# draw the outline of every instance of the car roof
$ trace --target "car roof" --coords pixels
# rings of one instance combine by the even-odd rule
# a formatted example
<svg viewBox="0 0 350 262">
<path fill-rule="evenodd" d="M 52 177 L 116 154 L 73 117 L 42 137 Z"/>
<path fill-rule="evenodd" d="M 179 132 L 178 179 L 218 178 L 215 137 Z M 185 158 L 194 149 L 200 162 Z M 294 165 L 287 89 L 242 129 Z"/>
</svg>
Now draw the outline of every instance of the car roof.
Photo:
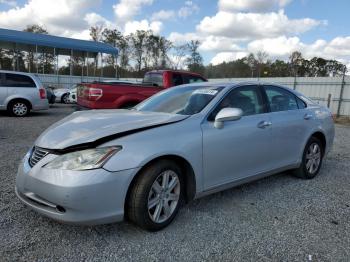
<svg viewBox="0 0 350 262">
<path fill-rule="evenodd" d="M 14 74 L 27 75 L 31 75 L 32 77 L 33 74 L 25 72 L 12 71 L 8 70 L 0 70 L 0 73 L 10 73 Z"/>
</svg>

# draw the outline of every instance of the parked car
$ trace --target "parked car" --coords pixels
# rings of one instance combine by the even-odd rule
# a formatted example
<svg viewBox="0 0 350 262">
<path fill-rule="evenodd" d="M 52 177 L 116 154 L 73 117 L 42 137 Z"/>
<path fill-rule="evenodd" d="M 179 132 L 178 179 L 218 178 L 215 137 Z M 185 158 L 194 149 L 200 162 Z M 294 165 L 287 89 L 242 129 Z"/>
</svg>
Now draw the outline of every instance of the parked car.
<svg viewBox="0 0 350 262">
<path fill-rule="evenodd" d="M 77 88 L 74 88 L 70 90 L 68 98 L 69 103 L 76 103 L 77 101 Z"/>
<path fill-rule="evenodd" d="M 168 88 L 179 85 L 191 83 L 204 82 L 208 80 L 198 74 L 184 71 L 161 70 L 146 72 L 142 83 L 131 83 L 127 81 L 116 82 L 114 81 L 103 82 L 85 83 L 79 84 L 77 94 L 78 95 L 77 102 L 81 108 L 94 109 L 104 109 L 127 108 L 132 107 L 156 93 Z"/>
<path fill-rule="evenodd" d="M 55 102 L 56 97 L 52 88 L 50 86 L 45 88 L 46 89 L 46 93 L 47 99 L 49 103 L 50 104 L 54 104 Z"/>
<path fill-rule="evenodd" d="M 69 102 L 69 93 L 72 89 L 76 88 L 76 85 L 72 85 L 71 87 L 67 88 L 56 88 L 54 89 L 54 93 L 56 97 L 56 102 L 61 103 L 68 104 Z"/>
<path fill-rule="evenodd" d="M 184 202 L 282 171 L 291 170 L 299 178 L 312 179 L 319 173 L 323 159 L 332 147 L 334 136 L 334 126 L 331 112 L 326 107 L 320 106 L 296 91 L 272 84 L 248 83 L 239 82 L 230 84 L 203 83 L 172 88 L 155 95 L 130 110 L 97 110 L 76 112 L 48 128 L 36 141 L 34 146 L 25 156 L 19 167 L 16 184 L 16 193 L 23 202 L 38 212 L 59 221 L 84 224 L 94 224 L 118 221 L 126 218 L 145 229 L 153 231 L 167 226 L 174 218 L 180 206 Z"/>
<path fill-rule="evenodd" d="M 11 115 L 20 117 L 25 116 L 31 111 L 44 110 L 49 108 L 48 101 L 46 98 L 46 91 L 38 77 L 32 74 L 19 72 L 0 70 L 0 110 L 7 110 Z"/>
</svg>

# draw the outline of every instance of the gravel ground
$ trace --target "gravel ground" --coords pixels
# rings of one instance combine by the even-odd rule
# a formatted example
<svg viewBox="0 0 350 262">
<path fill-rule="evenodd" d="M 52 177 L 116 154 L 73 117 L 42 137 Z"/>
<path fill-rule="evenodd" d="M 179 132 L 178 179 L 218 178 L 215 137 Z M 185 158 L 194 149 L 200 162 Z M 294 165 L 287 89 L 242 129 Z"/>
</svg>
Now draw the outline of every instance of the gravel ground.
<svg viewBox="0 0 350 262">
<path fill-rule="evenodd" d="M 280 174 L 196 200 L 182 208 L 174 222 L 161 232 L 151 233 L 143 231 L 126 222 L 92 227 L 75 226 L 60 224 L 37 214 L 24 206 L 16 197 L 14 192 L 15 178 L 18 163 L 38 135 L 48 126 L 74 110 L 69 106 L 57 105 L 47 112 L 39 112 L 22 119 L 8 117 L 1 112 L 0 117 L 0 261 L 48 261 L 55 260 L 66 261 L 91 260 L 136 261 L 201 261 L 205 260 L 244 261 L 350 261 L 350 127 L 338 125 L 336 129 L 336 138 L 334 148 L 325 160 L 321 172 L 315 179 L 306 181 L 294 178 L 287 174 Z"/>
</svg>

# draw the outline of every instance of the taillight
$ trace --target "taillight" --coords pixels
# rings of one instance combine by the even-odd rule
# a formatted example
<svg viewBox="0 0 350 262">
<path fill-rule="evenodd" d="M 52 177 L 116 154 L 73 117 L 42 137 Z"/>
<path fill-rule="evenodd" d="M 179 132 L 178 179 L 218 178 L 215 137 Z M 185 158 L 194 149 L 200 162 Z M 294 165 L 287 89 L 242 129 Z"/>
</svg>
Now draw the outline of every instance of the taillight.
<svg viewBox="0 0 350 262">
<path fill-rule="evenodd" d="M 46 90 L 44 88 L 40 88 L 39 90 L 39 94 L 41 99 L 46 99 Z"/>
<path fill-rule="evenodd" d="M 102 98 L 103 93 L 102 89 L 93 88 L 89 88 L 88 90 L 88 94 L 89 100 L 91 100 L 95 101 L 99 99 L 101 96 Z"/>
</svg>

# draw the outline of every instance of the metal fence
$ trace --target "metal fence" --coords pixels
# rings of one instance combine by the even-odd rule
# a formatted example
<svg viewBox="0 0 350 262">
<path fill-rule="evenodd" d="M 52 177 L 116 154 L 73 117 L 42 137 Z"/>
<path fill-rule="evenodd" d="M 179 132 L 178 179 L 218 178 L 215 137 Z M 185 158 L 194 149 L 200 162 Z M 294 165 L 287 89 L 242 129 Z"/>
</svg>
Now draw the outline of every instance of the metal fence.
<svg viewBox="0 0 350 262">
<path fill-rule="evenodd" d="M 86 77 L 88 76 L 77 76 L 61 75 L 41 74 L 37 74 L 41 81 L 45 86 L 51 86 L 59 88 L 67 88 L 75 84 L 77 84 L 83 82 L 103 81 L 104 80 L 115 80 L 115 78 L 91 77 L 93 76 Z M 123 80 L 134 81 L 138 79 L 132 78 L 123 78 L 119 80 Z M 141 78 L 137 80 L 141 81 Z"/>
<path fill-rule="evenodd" d="M 350 116 L 350 76 L 343 77 L 302 77 L 262 78 L 261 80 L 265 82 L 269 82 L 283 85 L 296 90 L 311 98 L 321 104 L 327 106 L 331 109 L 333 114 L 344 116 Z M 39 75 L 39 77 L 44 84 L 45 85 L 52 85 L 58 87 L 67 87 L 77 83 L 106 80 L 112 80 L 111 78 L 89 77 L 57 75 Z M 209 81 L 218 82 L 252 81 L 256 81 L 256 78 L 226 78 L 224 79 L 209 79 Z M 141 81 L 141 79 L 130 78 L 128 79 L 124 78 L 120 80 Z"/>
</svg>

